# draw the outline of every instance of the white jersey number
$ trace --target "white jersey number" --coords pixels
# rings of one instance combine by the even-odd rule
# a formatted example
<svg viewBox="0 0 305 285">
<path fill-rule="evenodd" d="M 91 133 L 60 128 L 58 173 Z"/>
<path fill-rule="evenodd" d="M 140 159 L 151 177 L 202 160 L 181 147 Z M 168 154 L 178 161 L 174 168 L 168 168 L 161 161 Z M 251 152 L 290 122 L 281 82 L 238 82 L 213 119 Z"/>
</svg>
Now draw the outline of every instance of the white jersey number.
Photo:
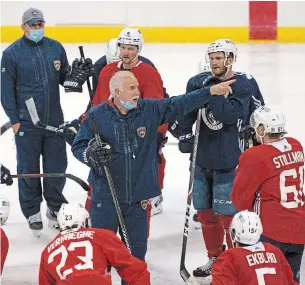
<svg viewBox="0 0 305 285">
<path fill-rule="evenodd" d="M 75 270 L 93 269 L 93 248 L 90 242 L 91 241 L 82 241 L 78 242 L 72 242 L 67 249 L 64 245 L 62 245 L 57 249 L 50 254 L 48 258 L 48 264 L 52 263 L 53 262 L 55 257 L 59 254 L 61 254 L 61 259 L 59 263 L 56 268 L 56 271 L 60 279 L 66 279 L 66 276 L 72 273 L 73 272 L 73 268 L 66 269 L 66 270 L 61 273 L 61 269 L 65 266 L 69 253 L 69 252 L 73 251 L 77 248 L 85 248 L 85 256 L 76 256 L 84 263 L 79 263 L 74 266 Z"/>
<path fill-rule="evenodd" d="M 293 169 L 285 170 L 280 174 L 280 182 L 281 202 L 282 206 L 289 209 L 296 208 L 299 206 L 303 206 L 305 202 L 304 199 L 305 194 L 305 190 L 303 190 L 304 174 L 304 166 L 300 166 L 298 170 L 294 168 Z M 300 185 L 299 186 L 299 191 L 295 185 L 286 186 L 288 177 L 292 178 L 293 179 L 297 179 L 299 174 Z M 291 194 L 292 192 L 294 197 L 292 201 L 287 201 L 288 194 Z M 298 198 L 300 195 L 301 199 Z"/>
<path fill-rule="evenodd" d="M 258 285 L 266 285 L 264 275 L 269 274 L 276 274 L 276 272 L 275 268 L 260 268 L 255 270 L 256 272 L 258 283 Z"/>
</svg>

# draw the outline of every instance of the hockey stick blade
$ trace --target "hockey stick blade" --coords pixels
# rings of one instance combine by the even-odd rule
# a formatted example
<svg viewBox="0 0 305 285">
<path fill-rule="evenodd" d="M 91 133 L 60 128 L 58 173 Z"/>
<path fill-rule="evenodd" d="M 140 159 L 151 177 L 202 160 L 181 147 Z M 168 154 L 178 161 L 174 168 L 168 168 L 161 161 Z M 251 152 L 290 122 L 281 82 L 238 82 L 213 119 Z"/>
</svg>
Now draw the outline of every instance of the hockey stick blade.
<svg viewBox="0 0 305 285">
<path fill-rule="evenodd" d="M 50 131 L 55 132 L 61 131 L 60 130 L 59 128 L 43 124 L 40 120 L 36 107 L 33 97 L 29 97 L 29 99 L 25 100 L 25 103 L 29 112 L 31 119 L 33 123 L 36 127 L 43 128 Z"/>
<path fill-rule="evenodd" d="M 9 128 L 11 128 L 12 125 L 11 124 L 9 120 L 8 122 L 7 122 L 0 127 L 0 135 L 4 134 Z"/>
<path fill-rule="evenodd" d="M 29 99 L 25 100 L 25 103 L 29 112 L 31 119 L 34 125 L 37 126 L 40 122 L 40 121 L 37 111 L 35 103 L 33 97 L 29 97 Z"/>
<path fill-rule="evenodd" d="M 196 279 L 193 275 L 192 277 L 186 270 L 183 272 L 181 272 L 181 276 L 184 275 L 183 279 L 185 282 L 185 284 L 190 285 L 200 285 L 200 284 Z"/>
<path fill-rule="evenodd" d="M 78 177 L 74 175 L 70 174 L 62 173 L 39 173 L 37 174 L 18 174 L 10 175 L 11 178 L 50 178 L 65 177 L 72 180 L 80 185 L 84 190 L 88 192 L 89 190 L 89 185 L 84 181 Z"/>
</svg>

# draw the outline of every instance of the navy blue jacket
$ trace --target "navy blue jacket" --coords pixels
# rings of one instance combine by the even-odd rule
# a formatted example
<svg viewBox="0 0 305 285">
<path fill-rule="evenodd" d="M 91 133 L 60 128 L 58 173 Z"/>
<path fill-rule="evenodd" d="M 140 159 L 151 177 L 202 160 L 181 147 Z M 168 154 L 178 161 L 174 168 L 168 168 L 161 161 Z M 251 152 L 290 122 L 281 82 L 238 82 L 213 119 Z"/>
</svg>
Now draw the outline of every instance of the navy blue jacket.
<svg viewBox="0 0 305 285">
<path fill-rule="evenodd" d="M 93 82 L 93 94 L 95 94 L 96 89 L 98 85 L 98 81 L 100 73 L 102 70 L 107 64 L 106 55 L 105 55 L 96 61 L 94 65 L 95 71 L 95 75 L 93 75 L 92 84 Z M 150 65 L 156 69 L 156 68 L 152 62 L 148 59 L 142 56 L 138 56 L 139 60 Z M 164 94 L 164 98 L 169 98 L 169 96 L 166 91 L 166 89 L 167 88 L 163 87 Z"/>
<path fill-rule="evenodd" d="M 12 124 L 22 121 L 32 122 L 30 116 L 26 107 L 25 102 L 29 95 L 32 96 L 36 104 L 38 114 L 42 122 L 49 125 L 57 126 L 63 122 L 63 115 L 60 103 L 60 98 L 59 85 L 64 83 L 66 75 L 69 70 L 69 66 L 65 51 L 63 47 L 59 42 L 45 37 L 37 44 L 23 36 L 4 50 L 1 62 L 1 102 L 4 109 Z"/>
<path fill-rule="evenodd" d="M 157 135 L 157 130 L 160 125 L 174 121 L 192 111 L 201 107 L 214 98 L 210 94 L 209 87 L 197 90 L 188 94 L 161 100 L 147 99 L 139 99 L 137 108 L 131 111 L 126 115 L 120 114 L 116 107 L 112 106 L 109 102 L 102 103 L 91 109 L 88 113 L 93 113 L 96 119 L 98 131 L 102 139 L 111 145 L 112 149 L 112 157 L 109 166 L 114 182 L 118 196 L 119 202 L 124 203 L 137 202 L 151 198 L 161 194 L 158 180 Z M 90 140 L 94 137 L 91 124 L 90 115 L 88 115 L 81 126 L 79 131 L 72 145 L 72 152 L 77 159 L 84 163 L 84 152 L 87 147 Z M 112 201 L 109 187 L 105 174 L 99 175 L 92 168 L 90 171 L 90 181 L 93 186 L 92 200 L 95 202 Z"/>
<path fill-rule="evenodd" d="M 239 127 L 243 118 L 249 109 L 250 100 L 253 94 L 253 88 L 248 79 L 244 75 L 236 74 L 230 79 L 236 79 L 236 82 L 231 85 L 233 93 L 226 98 L 222 96 L 214 96 L 202 110 L 202 121 L 201 121 L 196 164 L 202 167 L 210 169 L 234 169 L 237 165 L 241 150 L 239 144 Z M 213 85 L 220 82 L 218 79 L 212 76 L 211 72 L 204 72 L 193 77 L 188 81 L 187 88 L 187 93 L 200 88 L 209 81 L 208 85 Z M 185 134 L 191 133 L 194 122 L 196 121 L 197 111 L 189 114 L 179 121 L 179 125 L 183 126 Z"/>
</svg>

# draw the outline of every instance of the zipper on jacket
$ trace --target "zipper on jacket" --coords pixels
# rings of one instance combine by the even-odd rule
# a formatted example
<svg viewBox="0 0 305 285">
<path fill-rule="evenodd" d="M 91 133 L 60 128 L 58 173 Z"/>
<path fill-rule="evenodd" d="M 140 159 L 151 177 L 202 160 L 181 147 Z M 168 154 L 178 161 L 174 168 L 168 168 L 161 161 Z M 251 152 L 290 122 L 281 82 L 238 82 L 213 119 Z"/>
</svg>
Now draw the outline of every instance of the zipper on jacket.
<svg viewBox="0 0 305 285">
<path fill-rule="evenodd" d="M 49 123 L 49 119 L 48 121 L 49 115 L 49 108 L 50 102 L 48 94 L 48 83 L 47 85 L 48 74 L 47 69 L 45 63 L 44 57 L 39 46 L 37 44 L 36 48 L 38 49 L 38 54 L 40 59 L 42 63 L 43 69 L 42 67 L 43 73 L 43 83 L 45 91 L 45 114 L 44 123 L 47 124 Z"/>
<path fill-rule="evenodd" d="M 126 181 L 125 183 L 126 187 L 126 202 L 130 204 L 131 202 L 131 163 L 130 159 L 131 153 L 131 148 L 130 146 L 127 131 L 128 133 L 128 127 L 125 119 L 122 119 L 124 125 L 123 127 L 124 135 L 123 133 L 124 144 L 124 148 L 126 156 L 126 177 L 125 175 Z"/>
</svg>

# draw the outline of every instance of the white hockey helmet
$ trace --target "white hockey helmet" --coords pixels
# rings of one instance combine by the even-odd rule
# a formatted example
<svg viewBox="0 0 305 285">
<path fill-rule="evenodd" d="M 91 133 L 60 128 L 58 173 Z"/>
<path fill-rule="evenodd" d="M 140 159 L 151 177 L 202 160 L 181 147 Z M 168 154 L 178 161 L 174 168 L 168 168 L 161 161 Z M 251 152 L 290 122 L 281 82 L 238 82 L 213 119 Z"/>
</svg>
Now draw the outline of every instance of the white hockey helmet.
<svg viewBox="0 0 305 285">
<path fill-rule="evenodd" d="M 206 54 L 206 61 L 209 62 L 209 54 L 211 53 L 220 52 L 224 52 L 226 60 L 228 57 L 232 57 L 233 59 L 232 64 L 236 62 L 237 54 L 237 50 L 236 46 L 232 40 L 230 39 L 218 39 L 210 44 L 208 47 Z"/>
<path fill-rule="evenodd" d="M 61 231 L 72 229 L 76 230 L 82 227 L 86 227 L 88 223 L 89 215 L 88 211 L 81 205 L 79 204 L 67 204 L 63 203 L 58 213 L 57 218 L 59 225 Z"/>
<path fill-rule="evenodd" d="M 233 242 L 238 242 L 247 245 L 253 245 L 257 243 L 258 242 L 263 231 L 262 224 L 260 218 L 256 213 L 247 211 L 242 211 L 238 213 L 233 217 L 233 218 L 229 229 L 232 235 L 232 238 Z"/>
<path fill-rule="evenodd" d="M 284 113 L 278 108 L 277 107 L 273 107 L 271 108 L 266 106 L 262 106 L 258 108 L 251 114 L 250 119 L 250 123 L 251 127 L 255 129 L 256 131 L 258 126 L 263 125 L 265 130 L 265 134 L 272 133 L 270 134 L 275 134 L 286 133 L 285 130 L 285 125 L 286 121 Z"/>
<path fill-rule="evenodd" d="M 1 225 L 5 224 L 9 216 L 10 210 L 10 202 L 5 197 L 1 196 L 0 197 L 0 223 Z"/>
<path fill-rule="evenodd" d="M 139 52 L 140 53 L 142 49 L 144 42 L 143 36 L 140 30 L 136 28 L 132 28 L 126 27 L 128 28 L 124 28 L 120 33 L 118 37 L 118 46 L 120 46 L 120 44 L 133 45 L 138 46 Z"/>
<path fill-rule="evenodd" d="M 117 61 L 121 60 L 119 56 L 120 54 L 118 46 L 118 39 L 116 38 L 111 38 L 108 43 L 107 48 L 106 56 L 107 64 Z"/>
<path fill-rule="evenodd" d="M 205 60 L 201 60 L 199 63 L 198 68 L 198 73 L 201 73 L 211 71 L 210 64 L 209 66 Z"/>
</svg>

